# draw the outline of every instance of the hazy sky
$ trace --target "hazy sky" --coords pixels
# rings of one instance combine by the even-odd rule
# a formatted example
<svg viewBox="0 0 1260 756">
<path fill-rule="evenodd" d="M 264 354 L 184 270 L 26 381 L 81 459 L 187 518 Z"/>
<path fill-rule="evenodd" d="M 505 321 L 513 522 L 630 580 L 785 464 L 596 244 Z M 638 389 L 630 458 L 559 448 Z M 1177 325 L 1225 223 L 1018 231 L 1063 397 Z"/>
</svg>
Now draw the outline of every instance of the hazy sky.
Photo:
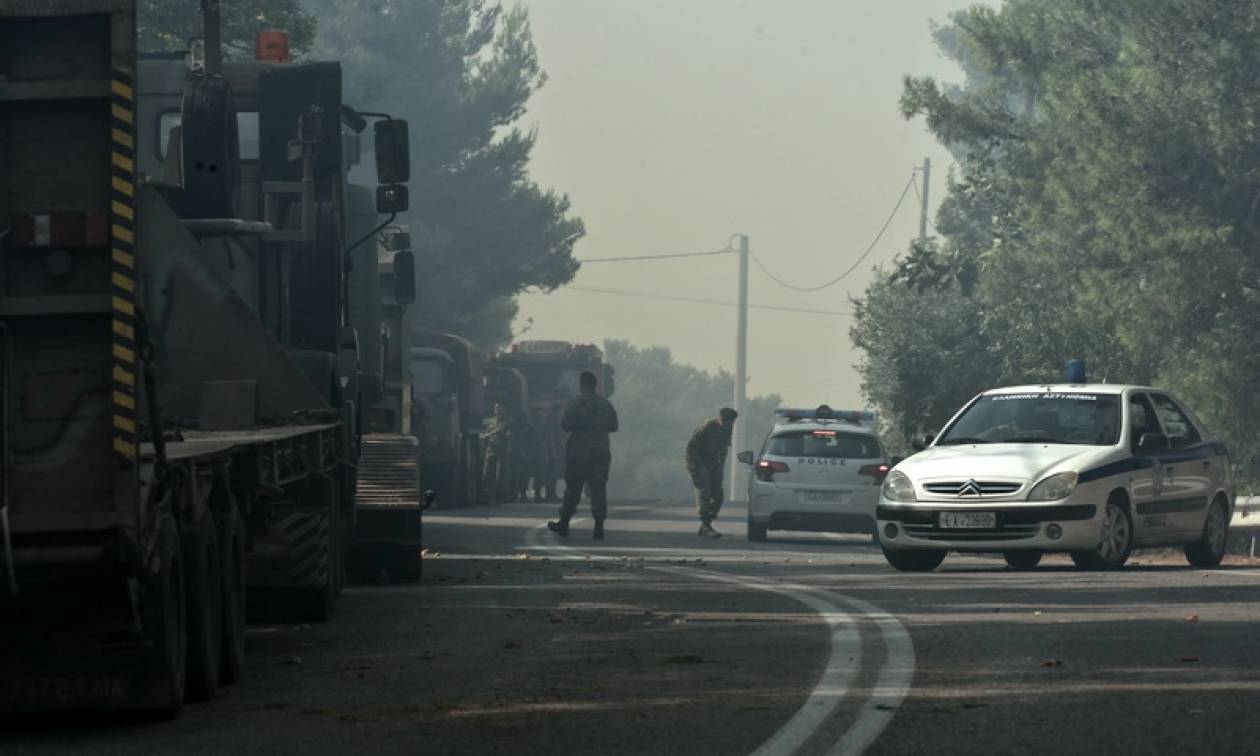
<svg viewBox="0 0 1260 756">
<path fill-rule="evenodd" d="M 950 158 L 918 121 L 904 122 L 897 109 L 902 76 L 908 73 L 958 80 L 962 74 L 935 48 L 928 24 L 970 4 L 965 0 L 527 0 L 541 60 L 551 79 L 533 101 L 527 120 L 541 129 L 532 169 L 535 180 L 569 194 L 589 233 L 576 249 L 579 259 L 719 250 L 735 232 L 749 234 L 752 249 L 776 275 L 799 286 L 821 283 L 847 269 L 875 237 L 917 165 L 932 158 L 932 206 L 940 199 Z M 735 310 L 731 307 L 639 298 L 578 290 L 601 289 L 734 302 L 737 284 L 737 257 L 733 255 L 677 261 L 585 264 L 571 286 L 548 295 L 524 294 L 517 329 L 532 317 L 534 337 L 599 342 L 609 337 L 671 348 L 676 360 L 712 370 L 734 368 Z M 821 293 L 797 294 L 780 287 L 754 267 L 750 275 L 750 303 L 844 312 L 842 316 L 751 310 L 749 332 L 749 394 L 780 393 L 790 405 L 863 406 L 854 365 L 860 358 L 849 342 L 849 297 L 863 292 L 873 264 L 889 262 L 918 234 L 919 206 L 912 190 L 880 244 L 852 276 Z"/>
</svg>

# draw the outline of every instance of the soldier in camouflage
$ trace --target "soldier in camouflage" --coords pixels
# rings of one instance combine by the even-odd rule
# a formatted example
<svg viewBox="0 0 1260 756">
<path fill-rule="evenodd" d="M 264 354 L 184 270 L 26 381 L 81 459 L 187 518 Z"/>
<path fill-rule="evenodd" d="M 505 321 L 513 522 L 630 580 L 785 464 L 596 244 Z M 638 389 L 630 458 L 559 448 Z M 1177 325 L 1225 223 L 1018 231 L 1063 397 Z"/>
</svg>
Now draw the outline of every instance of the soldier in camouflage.
<svg viewBox="0 0 1260 756">
<path fill-rule="evenodd" d="M 609 434 L 618 431 L 618 416 L 608 399 L 595 395 L 597 380 L 592 372 L 583 372 L 580 377 L 580 395 L 569 402 L 561 419 L 561 428 L 569 433 L 565 451 L 565 480 L 566 488 L 558 522 L 548 522 L 548 529 L 562 537 L 568 536 L 570 520 L 577 508 L 584 487 L 588 489 L 594 525 L 594 540 L 603 540 L 607 505 L 606 485 L 611 459 Z"/>
<path fill-rule="evenodd" d="M 722 479 L 725 460 L 730 445 L 733 427 L 738 414 L 733 408 L 721 408 L 718 418 L 706 421 L 693 433 L 686 447 L 686 465 L 696 490 L 697 513 L 701 523 L 697 535 L 708 538 L 720 538 L 721 534 L 712 527 L 712 522 L 719 514 L 723 501 Z"/>
<path fill-rule="evenodd" d="M 502 503 L 509 495 L 509 470 L 512 445 L 513 425 L 507 407 L 501 403 L 496 403 L 494 407 L 494 415 L 484 437 L 485 454 L 483 472 L 483 490 L 490 504 Z"/>
</svg>

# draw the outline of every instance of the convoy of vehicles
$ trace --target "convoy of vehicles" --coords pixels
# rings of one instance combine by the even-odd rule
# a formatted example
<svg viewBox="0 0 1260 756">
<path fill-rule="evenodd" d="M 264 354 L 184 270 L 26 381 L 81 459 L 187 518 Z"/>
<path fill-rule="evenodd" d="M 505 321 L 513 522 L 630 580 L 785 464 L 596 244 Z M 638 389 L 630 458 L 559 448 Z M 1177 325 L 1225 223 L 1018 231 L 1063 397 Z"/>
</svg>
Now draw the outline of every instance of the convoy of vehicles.
<svg viewBox="0 0 1260 756">
<path fill-rule="evenodd" d="M 581 372 L 588 371 L 596 375 L 598 395 L 608 398 L 613 396 L 615 389 L 615 372 L 612 366 L 604 362 L 602 350 L 592 344 L 578 344 L 557 340 L 528 340 L 514 343 L 508 349 L 493 356 L 490 363 L 494 367 L 514 369 L 523 376 L 528 386 L 528 406 L 542 408 L 545 414 L 555 407 L 562 408 L 569 399 L 578 395 L 578 380 Z"/>
<path fill-rule="evenodd" d="M 814 410 L 786 409 L 775 411 L 780 420 L 771 430 L 757 455 L 749 451 L 739 453 L 739 461 L 752 467 L 748 493 L 747 536 L 750 541 L 765 541 L 768 530 L 788 530 L 875 534 L 875 507 L 880 485 L 889 469 L 889 462 L 874 428 L 875 416 L 868 412 L 834 411 L 825 405 Z"/>
<path fill-rule="evenodd" d="M 1067 552 L 1079 568 L 1119 569 L 1135 547 L 1181 546 L 1190 564 L 1203 568 L 1219 564 L 1224 554 L 1234 498 L 1227 451 L 1178 400 L 1166 391 L 1148 387 L 1100 384 L 1013 386 L 983 392 L 962 408 L 924 450 L 895 466 L 884 480 L 877 512 L 879 538 L 887 560 L 895 569 L 917 571 L 934 570 L 949 551 L 1001 552 L 1012 567 L 1033 568 L 1045 552 Z"/>
</svg>

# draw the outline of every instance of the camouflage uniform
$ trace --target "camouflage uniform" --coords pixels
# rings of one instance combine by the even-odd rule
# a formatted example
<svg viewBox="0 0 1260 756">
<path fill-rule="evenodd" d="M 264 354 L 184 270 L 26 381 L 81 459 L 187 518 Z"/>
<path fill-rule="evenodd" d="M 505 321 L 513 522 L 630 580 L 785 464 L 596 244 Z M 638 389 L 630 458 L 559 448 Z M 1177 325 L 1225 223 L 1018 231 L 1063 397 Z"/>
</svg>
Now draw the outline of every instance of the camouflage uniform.
<svg viewBox="0 0 1260 756">
<path fill-rule="evenodd" d="M 616 411 L 606 399 L 593 394 L 584 394 L 568 402 L 561 423 L 561 429 L 570 433 L 565 450 L 565 477 L 566 488 L 560 512 L 561 521 L 566 524 L 574 513 L 581 498 L 584 485 L 588 490 L 592 515 L 600 528 L 607 512 L 606 486 L 611 459 L 609 434 L 618 430 L 619 425 Z"/>
<path fill-rule="evenodd" d="M 490 503 L 501 503 L 509 497 L 509 472 L 514 425 L 509 418 L 494 417 L 484 437 L 485 454 L 483 472 L 483 489 Z"/>
<path fill-rule="evenodd" d="M 733 425 L 724 425 L 717 419 L 711 419 L 702 424 L 692 435 L 686 447 L 686 465 L 696 490 L 697 515 L 705 526 L 717 517 L 723 503 L 722 479 L 725 460 L 730 445 Z"/>
</svg>

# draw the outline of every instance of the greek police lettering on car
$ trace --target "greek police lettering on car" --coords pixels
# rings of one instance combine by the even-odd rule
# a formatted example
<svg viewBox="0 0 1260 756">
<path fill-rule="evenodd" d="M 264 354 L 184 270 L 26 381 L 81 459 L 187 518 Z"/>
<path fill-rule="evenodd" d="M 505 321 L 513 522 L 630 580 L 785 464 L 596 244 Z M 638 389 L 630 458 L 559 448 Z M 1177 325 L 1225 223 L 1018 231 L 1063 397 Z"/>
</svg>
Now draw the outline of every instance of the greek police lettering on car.
<svg viewBox="0 0 1260 756">
<path fill-rule="evenodd" d="M 1034 567 L 1045 552 L 1067 552 L 1078 566 L 1095 569 L 1121 568 L 1135 547 L 1182 545 L 1192 566 L 1215 566 L 1223 557 L 1233 498 L 1228 452 L 1184 406 L 1166 392 L 1151 387 L 1075 384 L 994 389 L 977 395 L 954 416 L 927 449 L 897 465 L 884 480 L 877 509 L 878 533 L 887 560 L 898 570 L 930 570 L 939 565 L 947 551 L 1001 552 L 1013 567 Z"/>
</svg>

